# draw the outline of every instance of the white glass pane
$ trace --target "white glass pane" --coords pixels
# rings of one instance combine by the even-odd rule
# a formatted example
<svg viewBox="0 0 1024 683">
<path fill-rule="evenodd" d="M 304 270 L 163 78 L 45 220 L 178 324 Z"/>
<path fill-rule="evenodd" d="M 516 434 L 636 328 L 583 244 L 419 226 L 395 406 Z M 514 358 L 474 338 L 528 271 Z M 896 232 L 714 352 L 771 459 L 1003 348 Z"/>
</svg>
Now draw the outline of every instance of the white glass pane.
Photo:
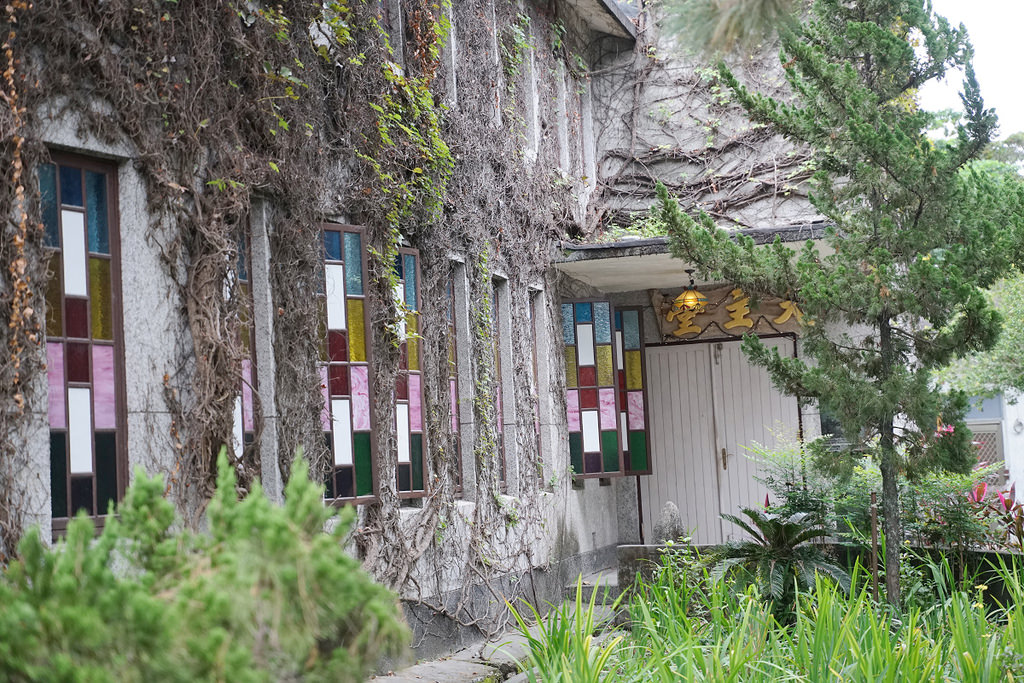
<svg viewBox="0 0 1024 683">
<path fill-rule="evenodd" d="M 338 466 L 353 464 L 350 403 L 350 399 L 332 399 L 331 403 L 333 427 L 334 464 Z"/>
<path fill-rule="evenodd" d="M 618 370 L 624 370 L 623 361 L 623 335 L 621 331 L 616 331 L 615 335 L 616 355 L 616 364 Z"/>
<path fill-rule="evenodd" d="M 344 266 L 337 264 L 327 264 L 325 268 L 327 315 L 328 330 L 346 330 Z"/>
<path fill-rule="evenodd" d="M 61 214 L 63 233 L 63 266 L 64 272 L 65 294 L 73 296 L 88 296 L 87 279 L 87 266 L 85 240 L 84 213 L 73 211 L 63 210 Z"/>
<path fill-rule="evenodd" d="M 592 366 L 595 364 L 594 355 L 594 344 L 593 325 L 589 324 L 579 324 L 577 327 L 577 344 L 578 366 Z"/>
<path fill-rule="evenodd" d="M 620 425 L 619 429 L 621 446 L 623 451 L 628 451 L 627 428 L 627 412 L 620 412 Z"/>
<path fill-rule="evenodd" d="M 600 452 L 599 419 L 599 411 L 589 410 L 587 411 L 582 411 L 581 417 L 583 438 L 583 448 L 584 452 Z"/>
<path fill-rule="evenodd" d="M 70 456 L 71 474 L 89 474 L 93 472 L 93 455 L 92 412 L 91 390 L 87 388 L 68 388 L 68 441 Z"/>
<path fill-rule="evenodd" d="M 243 406 L 242 397 L 240 395 L 235 399 L 233 411 L 233 449 L 236 457 L 240 456 L 243 450 L 244 446 L 243 415 Z"/>
<path fill-rule="evenodd" d="M 396 409 L 397 433 L 398 463 L 411 463 L 409 429 L 409 406 L 406 404 L 397 404 Z"/>
</svg>

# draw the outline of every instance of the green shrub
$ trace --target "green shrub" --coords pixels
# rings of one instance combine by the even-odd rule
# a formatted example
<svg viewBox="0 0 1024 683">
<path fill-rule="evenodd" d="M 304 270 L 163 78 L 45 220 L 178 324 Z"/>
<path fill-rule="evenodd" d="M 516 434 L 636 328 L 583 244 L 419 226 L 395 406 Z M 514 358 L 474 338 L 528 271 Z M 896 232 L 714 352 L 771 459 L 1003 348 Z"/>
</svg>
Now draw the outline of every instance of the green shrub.
<svg viewBox="0 0 1024 683">
<path fill-rule="evenodd" d="M 91 520 L 83 515 L 70 522 L 66 538 L 51 549 L 44 545 L 37 531 L 29 532 L 19 546 L 19 556 L 0 579 L 0 678 L 9 681 L 274 681 L 303 680 L 360 681 L 382 655 L 395 652 L 408 638 L 393 594 L 372 581 L 343 547 L 354 512 L 325 507 L 319 487 L 309 481 L 305 465 L 296 461 L 283 507 L 270 503 L 257 485 L 242 501 L 236 498 L 234 473 L 220 456 L 218 489 L 208 508 L 209 530 L 198 534 L 180 530 L 160 479 L 138 473 L 124 500 L 97 538 Z"/>
</svg>

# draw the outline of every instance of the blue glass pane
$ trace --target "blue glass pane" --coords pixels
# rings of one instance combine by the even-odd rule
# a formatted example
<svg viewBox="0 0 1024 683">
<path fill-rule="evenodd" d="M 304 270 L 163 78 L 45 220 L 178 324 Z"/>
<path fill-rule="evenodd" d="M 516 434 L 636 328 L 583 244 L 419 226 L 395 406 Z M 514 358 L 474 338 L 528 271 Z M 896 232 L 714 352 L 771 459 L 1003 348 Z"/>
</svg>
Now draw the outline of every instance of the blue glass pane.
<svg viewBox="0 0 1024 683">
<path fill-rule="evenodd" d="M 404 276 L 402 258 L 401 253 L 395 256 L 395 271 L 399 280 L 404 279 Z"/>
<path fill-rule="evenodd" d="M 362 259 L 361 238 L 358 233 L 346 232 L 344 236 L 344 251 L 346 290 L 348 295 L 363 295 L 362 276 Z"/>
<path fill-rule="evenodd" d="M 325 258 L 329 260 L 342 261 L 341 234 L 336 231 L 324 230 L 324 237 Z"/>
<path fill-rule="evenodd" d="M 418 310 L 416 292 L 416 255 L 408 254 L 403 255 L 405 279 L 405 299 L 407 307 L 412 310 Z"/>
<path fill-rule="evenodd" d="M 565 345 L 575 345 L 574 319 L 574 308 L 572 304 L 561 304 L 563 336 Z"/>
<path fill-rule="evenodd" d="M 247 258 L 247 253 L 245 235 L 244 233 L 240 235 L 238 242 L 238 258 L 237 267 L 239 280 L 244 282 L 248 281 Z"/>
<path fill-rule="evenodd" d="M 60 166 L 60 178 L 61 204 L 83 207 L 82 174 L 81 169 L 77 168 Z"/>
<path fill-rule="evenodd" d="M 627 350 L 636 350 L 640 349 L 640 332 L 638 311 L 623 311 L 623 326 L 624 348 Z"/>
<path fill-rule="evenodd" d="M 582 323 L 593 322 L 592 307 L 590 303 L 577 303 L 575 306 L 575 315 L 577 323 Z"/>
<path fill-rule="evenodd" d="M 615 329 L 621 332 L 622 328 L 622 311 L 616 311 L 615 316 Z"/>
<path fill-rule="evenodd" d="M 87 220 L 89 251 L 95 253 L 110 254 L 107 203 L 107 197 L 105 175 L 91 171 L 86 171 L 85 178 L 86 184 Z"/>
<path fill-rule="evenodd" d="M 39 166 L 38 172 L 41 200 L 41 212 L 46 235 L 46 246 L 60 248 L 60 236 L 58 218 L 56 183 L 56 167 L 50 163 Z"/>
<path fill-rule="evenodd" d="M 598 302 L 593 305 L 595 338 L 597 344 L 607 344 L 611 343 L 610 308 L 608 302 Z"/>
</svg>

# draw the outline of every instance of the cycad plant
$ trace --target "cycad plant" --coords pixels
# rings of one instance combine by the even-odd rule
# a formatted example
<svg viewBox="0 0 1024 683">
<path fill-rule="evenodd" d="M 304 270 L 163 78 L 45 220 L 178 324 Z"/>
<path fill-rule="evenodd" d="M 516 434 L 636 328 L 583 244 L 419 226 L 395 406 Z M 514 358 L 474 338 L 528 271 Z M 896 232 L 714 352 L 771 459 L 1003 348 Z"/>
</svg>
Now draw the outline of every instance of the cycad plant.
<svg viewBox="0 0 1024 683">
<path fill-rule="evenodd" d="M 820 547 L 809 542 L 828 534 L 815 517 L 806 513 L 782 515 L 753 508 L 742 508 L 745 519 L 735 515 L 723 514 L 723 518 L 737 525 L 750 535 L 751 539 L 730 542 L 711 552 L 707 558 L 712 567 L 711 575 L 716 581 L 727 577 L 739 582 L 742 587 L 754 583 L 762 596 L 766 598 L 779 621 L 790 621 L 793 613 L 798 590 L 809 591 L 815 587 L 817 573 L 830 577 L 846 592 L 850 586 L 850 577 L 843 569 L 829 561 Z"/>
</svg>

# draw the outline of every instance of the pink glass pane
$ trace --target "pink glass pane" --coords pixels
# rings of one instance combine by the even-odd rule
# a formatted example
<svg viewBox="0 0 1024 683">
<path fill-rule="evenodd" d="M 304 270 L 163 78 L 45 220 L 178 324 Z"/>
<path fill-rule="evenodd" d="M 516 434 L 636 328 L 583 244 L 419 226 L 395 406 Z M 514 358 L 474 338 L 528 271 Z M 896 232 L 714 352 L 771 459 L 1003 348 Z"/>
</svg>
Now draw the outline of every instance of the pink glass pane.
<svg viewBox="0 0 1024 683">
<path fill-rule="evenodd" d="M 450 382 L 451 421 L 451 427 L 453 432 L 458 432 L 458 416 L 457 393 L 456 381 L 453 378 Z"/>
<path fill-rule="evenodd" d="M 579 396 L 579 392 L 575 390 L 569 390 L 566 395 L 567 401 L 567 409 L 568 429 L 572 432 L 578 432 L 581 430 L 580 419 Z"/>
<path fill-rule="evenodd" d="M 422 407 L 421 384 L 421 377 L 416 374 L 410 374 L 408 378 L 409 403 L 410 413 L 410 430 L 414 432 L 422 431 Z"/>
<path fill-rule="evenodd" d="M 363 365 L 361 366 L 352 366 L 350 377 L 351 383 L 353 418 L 353 431 L 370 431 L 370 413 L 368 367 Z"/>
<path fill-rule="evenodd" d="M 645 429 L 643 391 L 630 391 L 627 396 L 629 420 L 629 430 L 638 430 Z"/>
<path fill-rule="evenodd" d="M 321 412 L 321 423 L 323 431 L 331 431 L 331 423 L 329 405 L 330 401 L 328 383 L 328 370 L 326 366 L 320 366 L 320 377 L 321 391 L 323 399 L 323 408 Z"/>
<path fill-rule="evenodd" d="M 604 388 L 599 390 L 600 429 L 605 430 L 612 430 L 616 429 L 616 417 L 615 390 L 611 388 Z"/>
<path fill-rule="evenodd" d="M 114 350 L 112 346 L 92 345 L 93 376 L 93 400 L 94 422 L 96 429 L 116 429 L 116 412 L 114 366 Z"/>
<path fill-rule="evenodd" d="M 243 412 L 243 430 L 247 432 L 251 432 L 255 430 L 254 423 L 253 380 L 252 363 L 250 359 L 242 359 L 242 379 L 243 383 L 242 388 Z"/>
<path fill-rule="evenodd" d="M 48 387 L 49 425 L 51 429 L 66 429 L 67 425 L 65 393 L 63 345 L 59 343 L 47 343 Z"/>
</svg>

